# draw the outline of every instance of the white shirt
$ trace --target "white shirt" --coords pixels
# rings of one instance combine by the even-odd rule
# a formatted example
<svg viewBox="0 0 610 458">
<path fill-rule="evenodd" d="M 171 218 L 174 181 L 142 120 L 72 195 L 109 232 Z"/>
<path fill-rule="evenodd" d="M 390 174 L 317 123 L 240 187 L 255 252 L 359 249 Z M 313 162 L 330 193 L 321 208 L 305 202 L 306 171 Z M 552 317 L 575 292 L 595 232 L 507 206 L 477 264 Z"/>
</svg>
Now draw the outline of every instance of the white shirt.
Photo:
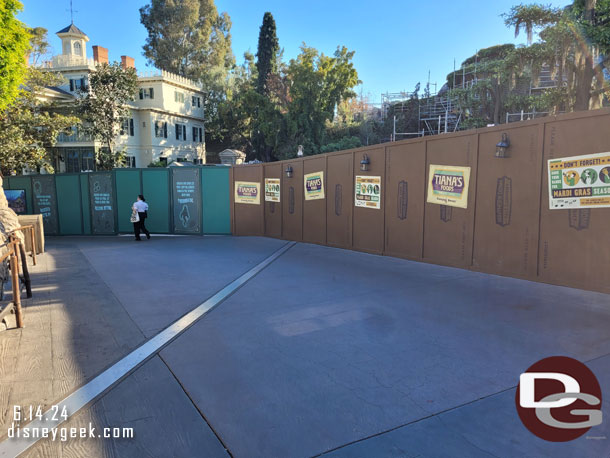
<svg viewBox="0 0 610 458">
<path fill-rule="evenodd" d="M 145 202 L 139 200 L 135 202 L 134 201 L 133 208 L 135 208 L 138 213 L 142 213 L 147 211 L 148 209 L 148 204 Z"/>
</svg>

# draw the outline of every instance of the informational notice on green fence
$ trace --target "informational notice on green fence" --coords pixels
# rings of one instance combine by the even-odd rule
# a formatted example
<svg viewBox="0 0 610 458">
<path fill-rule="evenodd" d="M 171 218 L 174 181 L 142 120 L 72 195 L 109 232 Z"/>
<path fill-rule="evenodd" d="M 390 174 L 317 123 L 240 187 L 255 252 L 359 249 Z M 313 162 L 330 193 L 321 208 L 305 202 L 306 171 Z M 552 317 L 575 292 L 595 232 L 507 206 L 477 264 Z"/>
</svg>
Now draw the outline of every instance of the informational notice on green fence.
<svg viewBox="0 0 610 458">
<path fill-rule="evenodd" d="M 92 234 L 115 234 L 114 200 L 114 193 L 112 175 L 111 173 L 94 173 L 89 176 L 91 218 Z"/>
<path fill-rule="evenodd" d="M 381 209 L 381 176 L 356 176 L 355 187 L 355 206 L 374 209 Z"/>
<path fill-rule="evenodd" d="M 51 175 L 37 175 L 32 178 L 33 201 L 34 213 L 42 215 L 45 235 L 57 235 L 59 232 L 57 210 L 57 203 L 55 181 L 55 177 Z"/>
<path fill-rule="evenodd" d="M 274 202 L 280 202 L 280 178 L 265 178 L 265 201 Z"/>
<path fill-rule="evenodd" d="M 550 209 L 566 209 L 610 207 L 610 152 L 589 155 L 575 156 L 548 160 L 549 203 Z"/>
<path fill-rule="evenodd" d="M 200 170 L 196 168 L 175 168 L 172 170 L 173 178 L 173 220 L 175 233 L 201 233 L 201 209 Z"/>
<path fill-rule="evenodd" d="M 325 198 L 324 187 L 324 175 L 323 170 L 319 172 L 310 173 L 304 175 L 304 190 L 305 200 L 316 200 Z"/>
</svg>

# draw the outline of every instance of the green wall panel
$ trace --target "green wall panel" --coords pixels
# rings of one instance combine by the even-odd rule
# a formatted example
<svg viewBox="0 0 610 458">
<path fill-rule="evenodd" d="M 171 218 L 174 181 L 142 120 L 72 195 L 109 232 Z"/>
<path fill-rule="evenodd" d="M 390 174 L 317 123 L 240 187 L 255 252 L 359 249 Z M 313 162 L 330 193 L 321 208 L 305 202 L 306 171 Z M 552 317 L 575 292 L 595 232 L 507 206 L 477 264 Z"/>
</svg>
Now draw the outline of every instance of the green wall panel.
<svg viewBox="0 0 610 458">
<path fill-rule="evenodd" d="M 171 170 L 163 168 L 148 168 L 144 169 L 115 169 L 113 172 L 4 177 L 5 189 L 26 189 L 27 213 L 35 213 L 32 179 L 50 181 L 47 191 L 52 195 L 51 211 L 55 218 L 52 233 L 61 235 L 102 234 L 112 234 L 115 230 L 101 231 L 97 222 L 96 231 L 92 226 L 92 199 L 101 197 L 93 195 L 96 184 L 102 175 L 106 176 L 109 188 L 99 189 L 110 196 L 110 201 L 107 205 L 112 206 L 111 225 L 116 221 L 119 232 L 132 233 L 133 227 L 129 219 L 132 204 L 139 193 L 143 193 L 149 206 L 149 216 L 146 222 L 147 229 L 155 233 L 173 233 L 173 204 L 172 193 Z M 196 218 L 204 234 L 230 234 L 230 197 L 229 168 L 220 166 L 205 166 L 194 168 L 201 176 L 196 182 L 196 199 L 201 202 L 201 215 Z"/>
<path fill-rule="evenodd" d="M 79 235 L 83 233 L 83 224 L 81 210 L 82 210 L 81 197 L 81 192 L 79 175 L 55 175 L 56 182 L 57 202 L 60 234 L 65 235 Z"/>
<path fill-rule="evenodd" d="M 119 232 L 128 233 L 133 232 L 133 223 L 130 222 L 131 208 L 132 204 L 136 201 L 137 197 L 141 192 L 140 170 L 136 169 L 130 170 L 115 170 L 118 223 L 118 228 Z"/>
<path fill-rule="evenodd" d="M 231 234 L 230 213 L 230 196 L 229 167 L 217 166 L 215 167 L 202 167 L 202 174 L 203 214 L 203 228 L 204 234 Z"/>
<path fill-rule="evenodd" d="M 5 184 L 6 189 L 25 189 L 26 193 L 27 213 L 33 213 L 33 208 L 31 180 L 30 176 L 15 176 L 11 177 L 6 177 L 3 179 Z"/>
<path fill-rule="evenodd" d="M 82 211 L 83 223 L 83 234 L 91 234 L 91 225 L 90 206 L 89 193 L 88 178 L 88 174 L 81 174 L 80 179 Z"/>
<path fill-rule="evenodd" d="M 149 231 L 156 233 L 170 233 L 170 217 L 171 213 L 170 202 L 169 170 L 162 168 L 151 168 L 149 169 L 142 169 L 142 192 L 149 206 L 148 217 L 146 220 L 146 226 Z"/>
</svg>

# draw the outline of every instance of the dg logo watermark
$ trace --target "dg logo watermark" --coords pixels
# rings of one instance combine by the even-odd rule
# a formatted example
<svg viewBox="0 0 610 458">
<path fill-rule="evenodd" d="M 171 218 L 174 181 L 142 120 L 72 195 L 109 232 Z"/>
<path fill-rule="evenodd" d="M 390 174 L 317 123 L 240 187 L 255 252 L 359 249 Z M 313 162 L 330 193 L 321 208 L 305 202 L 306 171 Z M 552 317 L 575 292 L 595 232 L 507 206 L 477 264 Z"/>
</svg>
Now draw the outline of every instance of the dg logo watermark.
<svg viewBox="0 0 610 458">
<path fill-rule="evenodd" d="M 538 361 L 520 376 L 520 381 L 516 393 L 516 404 L 518 413 L 523 423 L 530 432 L 547 441 L 560 442 L 571 441 L 585 434 L 589 429 L 602 423 L 602 396 L 600 386 L 595 376 L 587 366 L 571 357 L 555 356 Z"/>
</svg>

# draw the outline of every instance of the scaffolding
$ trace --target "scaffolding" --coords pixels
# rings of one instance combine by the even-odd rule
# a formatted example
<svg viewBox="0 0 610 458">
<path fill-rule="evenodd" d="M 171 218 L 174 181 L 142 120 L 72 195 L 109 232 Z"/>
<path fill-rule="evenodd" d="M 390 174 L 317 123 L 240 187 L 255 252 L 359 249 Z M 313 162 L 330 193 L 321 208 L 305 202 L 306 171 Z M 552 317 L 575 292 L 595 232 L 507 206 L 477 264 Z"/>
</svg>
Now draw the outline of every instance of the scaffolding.
<svg viewBox="0 0 610 458">
<path fill-rule="evenodd" d="M 386 93 L 381 95 L 381 106 L 382 120 L 388 119 L 390 108 L 393 112 L 394 117 L 393 121 L 394 125 L 392 137 L 392 141 L 402 138 L 417 136 L 433 135 L 458 131 L 463 118 L 463 111 L 459 103 L 459 98 L 454 93 L 454 89 L 472 88 L 478 81 L 475 71 L 468 73 L 464 71 L 459 82 L 455 82 L 455 71 L 453 88 L 443 87 L 437 92 L 437 83 L 428 83 L 424 92 L 424 96 L 420 99 L 417 92 L 410 92 Z M 409 110 L 413 109 L 412 101 L 417 99 L 418 121 L 418 130 L 414 132 L 396 132 L 396 117 Z"/>
</svg>

